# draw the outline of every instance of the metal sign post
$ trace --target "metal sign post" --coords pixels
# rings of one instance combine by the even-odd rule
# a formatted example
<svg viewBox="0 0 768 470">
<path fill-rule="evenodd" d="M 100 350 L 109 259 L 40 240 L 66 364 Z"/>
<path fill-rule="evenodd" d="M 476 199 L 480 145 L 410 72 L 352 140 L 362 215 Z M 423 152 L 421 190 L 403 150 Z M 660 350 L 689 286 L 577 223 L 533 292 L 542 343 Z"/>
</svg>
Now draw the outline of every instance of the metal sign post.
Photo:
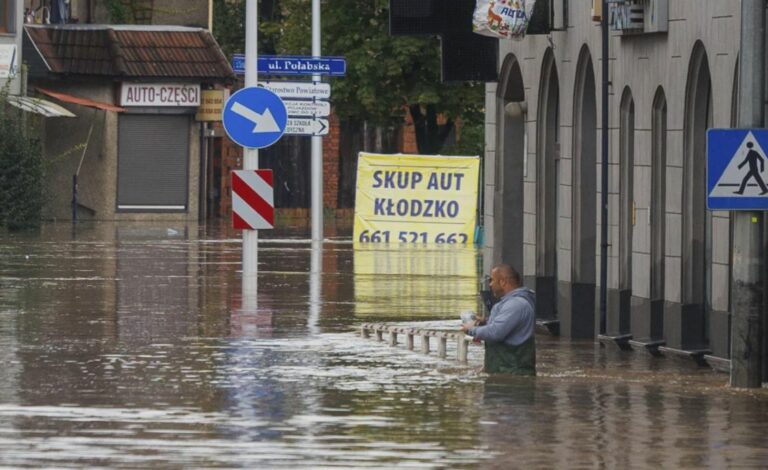
<svg viewBox="0 0 768 470">
<path fill-rule="evenodd" d="M 323 240 L 323 182 L 322 178 L 323 172 L 323 158 L 322 137 L 318 135 L 313 135 L 311 145 L 311 222 L 312 242 L 318 242 Z M 312 55 L 319 58 L 321 55 L 321 21 L 320 0 L 312 0 Z M 314 82 L 320 82 L 322 77 L 316 73 L 312 78 Z"/>
<path fill-rule="evenodd" d="M 233 226 L 237 229 L 243 229 L 243 259 L 242 264 L 243 308 L 250 311 L 256 308 L 258 261 L 258 229 L 274 228 L 273 180 L 271 171 L 258 171 L 258 149 L 270 146 L 279 140 L 286 130 L 288 119 L 288 112 L 282 99 L 272 91 L 258 86 L 258 17 L 257 0 L 247 0 L 246 7 L 245 40 L 246 51 L 244 59 L 245 87 L 233 94 L 225 104 L 222 113 L 222 121 L 225 131 L 233 141 L 244 148 L 243 170 L 233 172 Z"/>
<path fill-rule="evenodd" d="M 260 86 L 269 89 L 281 98 L 292 99 L 312 100 L 312 103 L 291 103 L 287 112 L 290 119 L 285 129 L 280 130 L 291 135 L 311 135 L 311 195 L 312 241 L 323 241 L 323 163 L 322 136 L 328 134 L 329 124 L 327 120 L 321 118 L 330 112 L 328 103 L 321 101 L 330 98 L 330 85 L 321 81 L 323 75 L 336 76 L 344 76 L 346 72 L 346 60 L 342 57 L 321 57 L 321 27 L 320 0 L 312 0 L 312 56 L 267 56 L 257 57 L 256 52 L 256 33 L 249 30 L 249 25 L 256 25 L 256 7 L 250 0 L 246 5 L 246 50 L 244 54 L 235 54 L 232 58 L 232 67 L 236 74 L 245 74 L 246 87 Z M 259 72 L 269 75 L 312 75 L 312 82 L 265 82 L 258 85 L 257 74 Z M 250 152 L 246 152 L 246 162 L 245 169 L 249 168 L 248 164 Z M 252 151 L 256 162 L 256 152 Z M 252 13 L 253 20 L 248 19 Z"/>
<path fill-rule="evenodd" d="M 748 150 L 743 162 L 738 163 L 745 172 L 735 175 L 739 188 L 733 188 L 735 196 L 750 193 L 758 204 L 749 206 L 751 210 L 732 212 L 733 221 L 731 302 L 732 306 L 731 335 L 731 364 L 730 383 L 732 387 L 760 388 L 762 384 L 763 324 L 764 309 L 763 298 L 765 259 L 764 254 L 763 213 L 755 208 L 761 207 L 760 198 L 766 198 L 765 183 L 760 175 L 766 155 L 760 155 L 757 148 L 760 136 L 756 135 L 757 139 L 747 141 Z M 766 0 L 742 0 L 741 5 L 741 54 L 739 58 L 739 127 L 757 129 L 764 127 L 765 70 Z M 739 183 L 738 176 L 744 176 Z"/>
<path fill-rule="evenodd" d="M 243 230 L 242 286 L 244 308 L 256 307 L 258 260 L 258 230 Z M 257 63 L 258 59 L 258 0 L 246 0 L 245 31 L 245 88 L 256 87 L 258 83 Z M 258 159 L 258 149 L 245 147 L 244 152 L 243 170 L 254 170 L 259 168 Z"/>
</svg>

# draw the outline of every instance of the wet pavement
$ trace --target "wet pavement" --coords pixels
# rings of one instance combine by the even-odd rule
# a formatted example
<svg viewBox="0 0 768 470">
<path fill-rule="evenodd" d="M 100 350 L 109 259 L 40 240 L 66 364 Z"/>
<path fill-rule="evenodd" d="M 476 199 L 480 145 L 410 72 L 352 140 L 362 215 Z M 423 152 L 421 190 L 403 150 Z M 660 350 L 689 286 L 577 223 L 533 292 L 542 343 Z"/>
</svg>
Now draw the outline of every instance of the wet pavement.
<svg viewBox="0 0 768 470">
<path fill-rule="evenodd" d="M 352 247 L 348 233 L 331 231 L 320 252 L 307 241 L 307 229 L 261 232 L 256 300 L 242 297 L 240 238 L 226 229 L 168 224 L 82 224 L 74 235 L 67 224 L 46 225 L 40 233 L 0 234 L 0 467 L 229 468 L 417 467 L 422 468 L 715 468 L 768 466 L 768 390 L 742 391 L 727 388 L 727 376 L 693 364 L 541 336 L 537 337 L 539 374 L 536 378 L 491 377 L 478 372 L 483 349 L 471 347 L 469 367 L 358 337 L 356 326 L 371 321 L 458 328 L 457 312 L 476 307 L 480 260 L 475 250 L 455 248 Z"/>
</svg>

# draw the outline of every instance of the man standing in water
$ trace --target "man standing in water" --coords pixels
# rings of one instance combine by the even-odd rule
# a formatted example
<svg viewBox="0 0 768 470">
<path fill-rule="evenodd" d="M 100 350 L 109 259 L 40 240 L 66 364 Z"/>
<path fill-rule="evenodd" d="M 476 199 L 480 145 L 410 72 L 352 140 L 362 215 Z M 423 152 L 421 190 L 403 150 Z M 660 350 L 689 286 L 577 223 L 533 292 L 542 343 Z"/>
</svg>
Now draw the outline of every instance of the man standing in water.
<svg viewBox="0 0 768 470">
<path fill-rule="evenodd" d="M 535 303 L 534 292 L 522 286 L 519 273 L 509 265 L 501 264 L 492 268 L 490 286 L 493 295 L 501 300 L 492 307 L 487 323 L 483 326 L 476 326 L 472 323 L 463 323 L 462 330 L 476 339 L 485 341 L 485 352 L 484 371 L 490 373 L 506 373 L 535 376 L 535 341 L 534 337 L 535 317 Z"/>
</svg>

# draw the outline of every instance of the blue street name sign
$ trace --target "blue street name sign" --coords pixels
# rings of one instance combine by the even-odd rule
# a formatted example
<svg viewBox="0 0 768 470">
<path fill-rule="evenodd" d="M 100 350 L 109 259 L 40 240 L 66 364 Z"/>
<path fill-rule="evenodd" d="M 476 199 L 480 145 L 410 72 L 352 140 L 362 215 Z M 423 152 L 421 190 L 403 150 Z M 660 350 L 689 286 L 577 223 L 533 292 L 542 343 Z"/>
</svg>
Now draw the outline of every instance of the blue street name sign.
<svg viewBox="0 0 768 470">
<path fill-rule="evenodd" d="M 707 133 L 707 207 L 711 210 L 754 210 L 761 211 L 768 210 L 768 150 L 768 129 L 710 129 Z"/>
<path fill-rule="evenodd" d="M 285 132 L 287 124 L 287 111 L 284 103 L 275 93 L 260 87 L 242 88 L 232 95 L 225 104 L 222 116 L 223 125 L 227 133 L 234 142 L 244 147 L 251 148 L 264 148 L 270 146 L 280 139 Z"/>
<path fill-rule="evenodd" d="M 259 74 L 283 75 L 317 75 L 344 76 L 346 72 L 346 63 L 345 58 L 341 57 L 284 56 L 273 56 L 259 55 L 257 63 L 257 70 Z M 232 58 L 232 65 L 233 71 L 237 74 L 245 74 L 245 56 L 242 54 L 234 54 Z"/>
</svg>

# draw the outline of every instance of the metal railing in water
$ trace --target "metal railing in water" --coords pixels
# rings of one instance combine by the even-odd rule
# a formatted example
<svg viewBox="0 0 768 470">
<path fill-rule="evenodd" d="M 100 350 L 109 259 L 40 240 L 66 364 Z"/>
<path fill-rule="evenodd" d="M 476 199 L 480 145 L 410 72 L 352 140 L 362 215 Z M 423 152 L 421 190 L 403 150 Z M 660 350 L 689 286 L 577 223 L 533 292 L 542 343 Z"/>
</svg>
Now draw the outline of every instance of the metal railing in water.
<svg viewBox="0 0 768 470">
<path fill-rule="evenodd" d="M 362 338 L 370 338 L 374 334 L 376 340 L 381 342 L 385 341 L 385 334 L 389 346 L 394 347 L 398 345 L 398 335 L 404 336 L 406 349 L 414 351 L 414 337 L 419 337 L 420 350 L 424 354 L 429 354 L 431 349 L 431 339 L 435 338 L 437 345 L 437 356 L 442 359 L 447 359 L 447 344 L 449 340 L 456 342 L 456 360 L 461 363 L 467 364 L 468 348 L 473 339 L 462 332 L 456 332 L 403 327 L 382 324 L 366 323 L 361 325 L 360 330 Z"/>
</svg>

